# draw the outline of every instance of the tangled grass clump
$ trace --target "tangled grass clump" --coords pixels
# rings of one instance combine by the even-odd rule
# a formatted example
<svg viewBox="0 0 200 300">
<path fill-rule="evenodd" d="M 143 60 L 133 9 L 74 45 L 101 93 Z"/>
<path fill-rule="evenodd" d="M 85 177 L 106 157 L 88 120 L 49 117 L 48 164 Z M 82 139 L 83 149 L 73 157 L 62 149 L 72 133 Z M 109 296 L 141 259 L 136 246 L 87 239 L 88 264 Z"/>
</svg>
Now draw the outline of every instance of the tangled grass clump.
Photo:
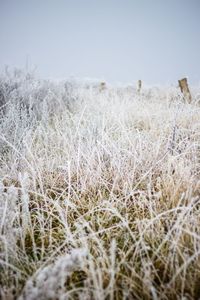
<svg viewBox="0 0 200 300">
<path fill-rule="evenodd" d="M 30 76 L 17 73 L 13 75 L 2 75 L 0 82 L 1 117 L 0 122 L 0 293 L 1 299 L 39 300 L 72 299 L 199 299 L 200 294 L 200 107 L 194 102 L 189 104 L 182 102 L 176 89 L 145 89 L 139 94 L 133 89 L 106 87 L 101 93 L 94 87 L 88 88 L 64 82 L 56 83 L 39 81 Z"/>
</svg>

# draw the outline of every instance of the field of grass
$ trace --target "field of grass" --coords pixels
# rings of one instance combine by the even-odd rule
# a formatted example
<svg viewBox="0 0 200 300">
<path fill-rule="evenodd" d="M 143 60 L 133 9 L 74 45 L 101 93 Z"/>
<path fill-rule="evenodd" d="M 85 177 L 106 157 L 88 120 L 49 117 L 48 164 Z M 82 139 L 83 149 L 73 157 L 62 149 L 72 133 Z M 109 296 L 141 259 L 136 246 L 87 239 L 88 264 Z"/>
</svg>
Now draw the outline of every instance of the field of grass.
<svg viewBox="0 0 200 300">
<path fill-rule="evenodd" d="M 193 99 L 192 104 L 186 104 L 177 87 L 143 88 L 140 94 L 132 87 L 108 87 L 100 92 L 98 85 L 64 81 L 54 82 L 36 79 L 33 75 L 17 71 L 11 73 L 7 71 L 0 76 L 0 299 L 39 300 L 54 300 L 78 299 L 82 300 L 147 299 L 200 299 L 200 110 L 198 89 L 192 89 Z"/>
</svg>

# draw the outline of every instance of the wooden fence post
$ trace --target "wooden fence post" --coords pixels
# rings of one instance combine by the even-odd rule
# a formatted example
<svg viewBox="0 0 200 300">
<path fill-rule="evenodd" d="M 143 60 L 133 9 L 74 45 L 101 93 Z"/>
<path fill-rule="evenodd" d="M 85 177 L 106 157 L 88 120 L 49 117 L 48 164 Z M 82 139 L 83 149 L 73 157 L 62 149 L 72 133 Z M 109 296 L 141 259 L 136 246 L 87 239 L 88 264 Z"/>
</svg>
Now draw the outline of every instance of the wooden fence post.
<svg viewBox="0 0 200 300">
<path fill-rule="evenodd" d="M 101 82 L 100 85 L 100 91 L 102 91 L 106 89 L 106 82 Z"/>
<path fill-rule="evenodd" d="M 192 99 L 191 95 L 187 81 L 187 78 L 182 78 L 184 79 L 178 80 L 178 81 L 180 89 L 183 95 L 185 100 L 189 103 L 191 103 Z"/>
<path fill-rule="evenodd" d="M 137 92 L 140 93 L 142 86 L 142 81 L 140 80 L 138 80 L 138 87 Z"/>
</svg>

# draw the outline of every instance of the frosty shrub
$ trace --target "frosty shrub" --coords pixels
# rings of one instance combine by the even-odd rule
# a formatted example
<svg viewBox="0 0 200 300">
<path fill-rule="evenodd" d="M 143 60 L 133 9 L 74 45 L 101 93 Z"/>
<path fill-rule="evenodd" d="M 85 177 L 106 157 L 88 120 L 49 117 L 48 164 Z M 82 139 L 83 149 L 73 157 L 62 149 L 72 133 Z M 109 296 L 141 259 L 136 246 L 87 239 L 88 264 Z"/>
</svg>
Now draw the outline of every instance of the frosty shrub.
<svg viewBox="0 0 200 300">
<path fill-rule="evenodd" d="M 7 68 L 4 73 L 0 77 L 0 132 L 2 133 L 3 139 L 10 143 L 20 151 L 22 150 L 24 136 L 30 129 L 32 130 L 37 127 L 40 123 L 47 125 L 55 115 L 59 116 L 65 110 L 69 114 L 76 110 L 76 106 L 78 99 L 77 89 L 74 82 L 67 82 L 53 83 L 46 80 L 37 80 L 33 74 L 27 74 L 20 70 L 9 71 Z M 0 152 L 6 155 L 10 147 L 1 140 L 0 141 Z"/>
<path fill-rule="evenodd" d="M 55 299 L 59 298 L 62 299 L 66 299 L 65 292 L 65 286 L 67 278 L 73 272 L 80 269 L 83 265 L 84 259 L 86 255 L 86 251 L 83 249 L 73 249 L 71 253 L 57 258 L 56 262 L 53 264 L 43 268 L 32 278 L 28 280 L 26 284 L 22 295 L 18 300 L 30 300 L 45 299 L 43 300 L 50 299 Z"/>
</svg>

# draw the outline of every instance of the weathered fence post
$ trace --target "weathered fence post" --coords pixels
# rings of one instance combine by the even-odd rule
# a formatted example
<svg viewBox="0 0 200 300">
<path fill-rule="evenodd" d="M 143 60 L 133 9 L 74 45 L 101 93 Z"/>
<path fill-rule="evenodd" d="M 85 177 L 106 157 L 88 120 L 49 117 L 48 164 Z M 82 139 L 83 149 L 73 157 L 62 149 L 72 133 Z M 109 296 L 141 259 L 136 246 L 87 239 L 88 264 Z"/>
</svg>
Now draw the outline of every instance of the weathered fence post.
<svg viewBox="0 0 200 300">
<path fill-rule="evenodd" d="M 142 81 L 140 80 L 138 80 L 138 85 L 137 92 L 140 93 L 142 86 Z"/>
<path fill-rule="evenodd" d="M 106 89 L 106 82 L 101 82 L 100 85 L 100 91 L 102 91 Z"/>
<path fill-rule="evenodd" d="M 184 79 L 178 80 L 178 81 L 180 89 L 183 95 L 185 100 L 189 103 L 191 103 L 192 99 L 191 95 L 187 81 L 187 78 L 182 78 Z"/>
</svg>

